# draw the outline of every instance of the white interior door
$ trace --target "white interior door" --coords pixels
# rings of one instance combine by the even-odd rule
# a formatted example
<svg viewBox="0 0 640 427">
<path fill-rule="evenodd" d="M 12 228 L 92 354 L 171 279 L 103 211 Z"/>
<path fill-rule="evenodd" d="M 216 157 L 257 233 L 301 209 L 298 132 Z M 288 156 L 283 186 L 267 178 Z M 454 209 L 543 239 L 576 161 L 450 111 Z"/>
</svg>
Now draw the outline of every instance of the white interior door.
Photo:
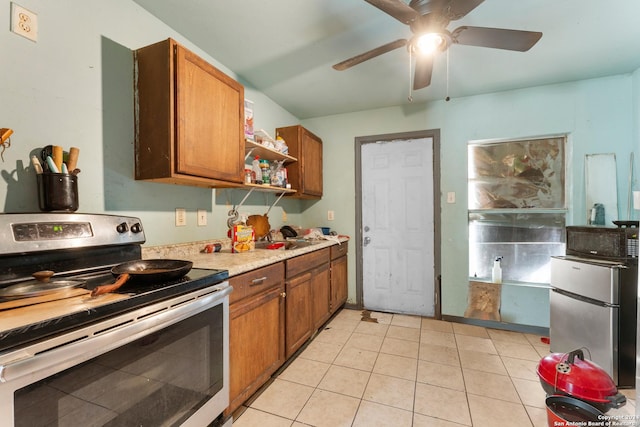
<svg viewBox="0 0 640 427">
<path fill-rule="evenodd" d="M 362 292 L 364 308 L 371 310 L 433 316 L 435 304 L 434 291 L 435 274 L 434 237 L 433 151 L 433 138 L 412 139 L 369 143 L 361 145 L 362 243 Z"/>
</svg>

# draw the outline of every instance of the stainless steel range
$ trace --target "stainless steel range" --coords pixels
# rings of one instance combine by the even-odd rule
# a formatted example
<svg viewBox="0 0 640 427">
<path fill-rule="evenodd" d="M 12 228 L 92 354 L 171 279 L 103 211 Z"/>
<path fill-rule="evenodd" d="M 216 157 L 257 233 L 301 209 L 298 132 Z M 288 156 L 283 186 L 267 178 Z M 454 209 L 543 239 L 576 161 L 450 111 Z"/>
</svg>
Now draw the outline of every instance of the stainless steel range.
<svg viewBox="0 0 640 427">
<path fill-rule="evenodd" d="M 180 278 L 126 283 L 116 291 L 93 297 L 90 292 L 97 287 L 115 282 L 111 267 L 140 259 L 145 236 L 140 220 L 132 217 L 105 215 L 47 213 L 43 214 L 0 214 L 0 296 L 0 358 L 0 424 L 11 426 L 79 425 L 86 426 L 147 426 L 182 425 L 205 426 L 220 420 L 229 398 L 228 348 L 229 322 L 228 296 L 231 291 L 226 270 L 192 269 Z M 47 282 L 34 282 L 32 275 L 41 271 L 53 271 Z M 17 289 L 26 289 L 23 295 L 12 293 Z"/>
</svg>

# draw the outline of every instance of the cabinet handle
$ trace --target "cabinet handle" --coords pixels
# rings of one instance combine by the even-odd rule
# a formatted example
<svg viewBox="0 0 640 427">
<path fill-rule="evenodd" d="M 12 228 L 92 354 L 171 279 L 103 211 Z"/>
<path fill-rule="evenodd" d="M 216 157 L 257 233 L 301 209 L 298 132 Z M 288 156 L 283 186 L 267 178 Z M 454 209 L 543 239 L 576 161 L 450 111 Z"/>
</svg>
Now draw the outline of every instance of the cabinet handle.
<svg viewBox="0 0 640 427">
<path fill-rule="evenodd" d="M 287 297 L 286 296 L 286 292 L 283 292 L 279 295 L 283 298 Z"/>
<path fill-rule="evenodd" d="M 251 285 L 256 285 L 261 283 L 267 280 L 267 277 L 265 276 L 263 277 L 254 279 L 251 281 Z"/>
</svg>

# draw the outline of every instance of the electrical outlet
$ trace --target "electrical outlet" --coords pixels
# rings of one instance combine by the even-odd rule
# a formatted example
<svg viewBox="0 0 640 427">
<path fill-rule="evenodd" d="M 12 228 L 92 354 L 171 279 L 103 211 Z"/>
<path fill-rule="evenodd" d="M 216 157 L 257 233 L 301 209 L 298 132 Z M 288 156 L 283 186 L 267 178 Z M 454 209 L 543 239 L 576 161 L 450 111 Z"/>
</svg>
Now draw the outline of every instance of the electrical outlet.
<svg viewBox="0 0 640 427">
<path fill-rule="evenodd" d="M 37 42 L 38 32 L 37 14 L 26 9 L 12 2 L 11 5 L 11 31 L 35 42 Z"/>
<path fill-rule="evenodd" d="M 204 209 L 198 209 L 197 212 L 197 225 L 200 226 L 206 226 L 207 224 L 207 211 Z"/>
<path fill-rule="evenodd" d="M 327 213 L 327 220 L 332 221 L 335 219 L 334 212 L 333 210 L 328 210 Z"/>
<path fill-rule="evenodd" d="M 287 214 L 285 210 L 283 208 L 282 213 L 282 221 L 285 222 L 287 221 Z"/>
<path fill-rule="evenodd" d="M 175 223 L 176 227 L 181 226 L 186 226 L 186 209 L 182 208 L 176 208 L 175 211 Z"/>
</svg>

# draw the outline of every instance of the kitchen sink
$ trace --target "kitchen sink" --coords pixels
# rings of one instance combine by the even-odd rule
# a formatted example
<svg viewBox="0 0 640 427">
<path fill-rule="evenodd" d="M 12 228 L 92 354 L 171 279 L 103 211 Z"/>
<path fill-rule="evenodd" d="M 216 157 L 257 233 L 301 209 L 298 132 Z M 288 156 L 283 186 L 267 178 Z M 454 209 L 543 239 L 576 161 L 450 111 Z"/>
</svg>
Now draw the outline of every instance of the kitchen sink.
<svg viewBox="0 0 640 427">
<path fill-rule="evenodd" d="M 301 240 L 289 240 L 283 241 L 277 240 L 279 241 L 259 241 L 255 242 L 255 249 L 259 249 L 282 250 L 284 247 L 284 250 L 290 250 L 307 247 L 319 243 L 319 241 Z"/>
</svg>

